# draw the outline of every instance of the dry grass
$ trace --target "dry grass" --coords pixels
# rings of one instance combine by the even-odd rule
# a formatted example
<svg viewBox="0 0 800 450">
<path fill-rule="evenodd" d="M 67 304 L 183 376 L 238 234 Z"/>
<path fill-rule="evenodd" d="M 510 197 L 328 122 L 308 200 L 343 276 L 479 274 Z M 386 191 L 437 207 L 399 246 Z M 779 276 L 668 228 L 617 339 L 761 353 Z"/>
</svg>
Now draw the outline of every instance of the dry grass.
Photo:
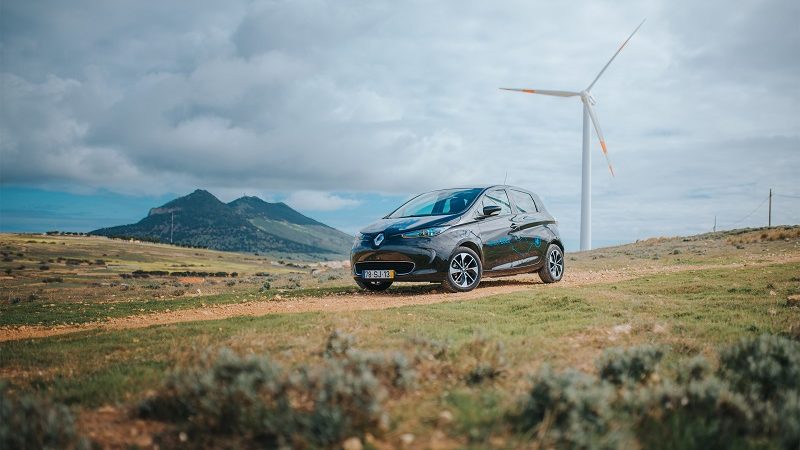
<svg viewBox="0 0 800 450">
<path fill-rule="evenodd" d="M 514 284 L 519 290 L 498 294 L 489 287 L 475 292 L 494 292 L 459 301 L 377 310 L 338 310 L 232 318 L 126 330 L 92 331 L 42 339 L 0 343 L 0 377 L 10 380 L 15 390 L 44 392 L 58 400 L 68 402 L 81 417 L 98 417 L 99 408 L 113 405 L 119 411 L 140 401 L 171 367 L 192 365 L 203 353 L 227 346 L 240 355 L 265 354 L 289 369 L 319 360 L 329 334 L 336 329 L 356 337 L 359 347 L 372 352 L 400 351 L 419 374 L 417 386 L 406 394 L 390 398 L 385 406 L 392 418 L 391 428 L 370 444 L 377 448 L 400 448 L 406 433 L 415 435 L 409 448 L 499 448 L 512 442 L 503 425 L 504 416 L 519 395 L 530 388 L 529 376 L 546 363 L 558 370 L 573 368 L 594 373 L 594 360 L 610 347 L 648 344 L 671 349 L 663 363 L 668 375 L 684 360 L 701 354 L 715 362 L 718 347 L 742 337 L 770 333 L 800 338 L 800 308 L 787 306 L 786 297 L 800 293 L 800 236 L 797 228 L 774 230 L 776 238 L 733 245 L 727 239 L 767 233 L 764 229 L 679 238 L 660 238 L 629 245 L 567 255 L 568 268 L 598 275 L 571 285 Z M 76 240 L 66 244 L 38 244 L 36 251 L 23 250 L 17 240 L 11 259 L 54 260 L 49 271 L 33 271 L 0 283 L 4 294 L 33 284 L 49 290 L 48 303 L 75 305 L 74 316 L 81 319 L 101 308 L 133 304 L 154 292 L 167 294 L 175 289 L 187 289 L 183 298 L 158 299 L 163 302 L 233 300 L 257 296 L 264 279 L 253 274 L 262 263 L 249 255 L 189 254 L 201 263 L 252 264 L 251 281 L 229 286 L 223 282 L 213 285 L 208 279 L 199 285 L 146 287 L 159 279 L 132 280 L 130 290 L 121 291 L 119 286 L 89 286 L 75 273 L 110 270 L 84 264 L 73 266 L 57 262 L 63 248 L 87 246 L 72 259 L 118 258 L 91 243 Z M 143 427 L 123 415 L 115 415 L 113 430 L 98 432 L 101 443 L 121 445 L 147 441 L 144 429 L 163 430 L 165 425 Z M 295 275 L 310 287 L 327 283 L 350 290 L 348 276 L 322 282 L 308 269 L 286 266 L 286 273 L 273 275 L 272 283 L 279 285 Z M 148 270 L 183 262 L 147 257 Z M 113 272 L 95 272 L 93 281 L 103 283 L 119 277 Z M 405 288 L 403 296 L 428 295 L 430 287 Z M 65 283 L 40 283 L 43 277 L 63 276 Z M 213 286 L 220 289 L 214 297 L 204 292 Z M 198 287 L 205 293 L 191 297 L 189 291 Z M 4 314 L 16 305 L 0 305 Z M 135 266 L 131 256 L 124 256 L 126 263 Z M 777 238 L 780 233 L 792 233 L 789 238 Z M 132 256 L 145 250 L 130 248 Z M 78 426 L 90 428 L 82 418 Z M 440 418 L 447 411 L 453 419 Z"/>
<path fill-rule="evenodd" d="M 800 227 L 779 227 L 777 228 L 751 231 L 727 238 L 727 242 L 733 245 L 750 244 L 763 242 L 782 241 L 790 241 L 800 238 Z"/>
</svg>

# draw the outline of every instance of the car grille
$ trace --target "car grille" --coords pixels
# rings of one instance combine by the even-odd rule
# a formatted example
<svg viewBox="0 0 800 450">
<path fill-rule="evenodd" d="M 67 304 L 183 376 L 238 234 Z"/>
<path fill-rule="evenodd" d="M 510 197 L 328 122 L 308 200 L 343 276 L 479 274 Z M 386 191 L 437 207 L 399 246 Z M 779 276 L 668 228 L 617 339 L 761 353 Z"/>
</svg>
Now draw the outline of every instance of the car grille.
<svg viewBox="0 0 800 450">
<path fill-rule="evenodd" d="M 394 261 L 376 261 L 372 262 L 360 262 L 355 264 L 355 268 L 356 274 L 361 274 L 365 270 L 394 270 L 396 274 L 401 275 L 407 274 L 413 271 L 414 267 L 414 263 L 410 262 Z"/>
</svg>

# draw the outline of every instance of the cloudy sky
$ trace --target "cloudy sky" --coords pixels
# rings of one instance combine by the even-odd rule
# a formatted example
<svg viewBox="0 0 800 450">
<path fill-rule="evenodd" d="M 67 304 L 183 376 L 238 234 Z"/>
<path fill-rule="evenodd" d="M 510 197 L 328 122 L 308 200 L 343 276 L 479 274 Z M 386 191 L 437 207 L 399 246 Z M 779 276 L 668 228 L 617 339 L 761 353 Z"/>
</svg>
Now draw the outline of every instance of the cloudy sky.
<svg viewBox="0 0 800 450">
<path fill-rule="evenodd" d="M 774 222 L 800 224 L 800 3 L 793 1 L 617 1 L 383 2 L 302 0 L 201 2 L 80 1 L 62 2 L 7 0 L 0 4 L 0 230 L 89 229 L 138 220 L 150 207 L 203 187 L 227 202 L 245 193 L 286 202 L 305 213 L 352 233 L 408 196 L 428 189 L 503 182 L 536 190 L 558 218 L 569 247 L 577 248 L 580 204 L 581 101 L 498 91 L 498 86 L 578 90 L 585 88 L 633 28 L 645 17 L 647 21 L 592 91 L 617 177 L 610 177 L 593 133 L 594 246 L 656 236 L 710 231 L 716 215 L 720 228 L 766 225 L 768 188 L 774 188 Z"/>
</svg>

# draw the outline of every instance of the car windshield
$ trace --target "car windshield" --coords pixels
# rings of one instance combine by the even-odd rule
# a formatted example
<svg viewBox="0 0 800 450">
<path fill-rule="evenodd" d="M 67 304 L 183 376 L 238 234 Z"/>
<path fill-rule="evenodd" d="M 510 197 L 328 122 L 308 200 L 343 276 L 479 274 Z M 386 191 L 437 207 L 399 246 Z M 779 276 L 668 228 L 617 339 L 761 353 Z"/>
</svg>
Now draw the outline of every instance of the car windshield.
<svg viewBox="0 0 800 450">
<path fill-rule="evenodd" d="M 474 189 L 455 189 L 435 191 L 420 195 L 410 200 L 387 217 L 389 218 L 396 218 L 429 216 L 457 214 L 466 210 L 483 189 L 476 188 Z"/>
</svg>

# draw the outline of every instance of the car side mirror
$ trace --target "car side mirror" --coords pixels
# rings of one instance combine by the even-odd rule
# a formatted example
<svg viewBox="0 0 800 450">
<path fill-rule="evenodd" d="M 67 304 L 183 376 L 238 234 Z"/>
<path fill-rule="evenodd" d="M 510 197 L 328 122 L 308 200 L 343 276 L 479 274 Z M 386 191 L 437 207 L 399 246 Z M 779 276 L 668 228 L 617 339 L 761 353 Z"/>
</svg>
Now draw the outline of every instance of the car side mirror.
<svg viewBox="0 0 800 450">
<path fill-rule="evenodd" d="M 500 206 L 495 205 L 491 205 L 489 206 L 485 206 L 483 209 L 483 216 L 487 217 L 490 216 L 498 214 L 501 210 L 502 210 Z"/>
</svg>

